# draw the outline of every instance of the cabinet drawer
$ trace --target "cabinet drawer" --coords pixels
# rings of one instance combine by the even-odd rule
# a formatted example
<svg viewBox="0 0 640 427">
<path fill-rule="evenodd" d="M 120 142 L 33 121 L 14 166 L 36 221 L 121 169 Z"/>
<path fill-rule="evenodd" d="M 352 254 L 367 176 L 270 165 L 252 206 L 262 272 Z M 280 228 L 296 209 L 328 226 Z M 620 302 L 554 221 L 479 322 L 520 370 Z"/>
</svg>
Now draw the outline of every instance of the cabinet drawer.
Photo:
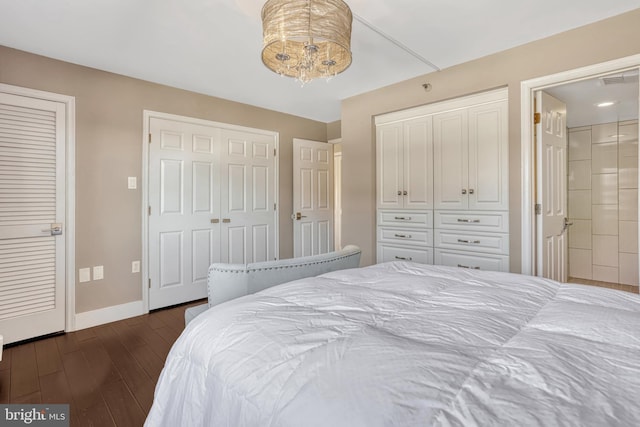
<svg viewBox="0 0 640 427">
<path fill-rule="evenodd" d="M 468 211 L 435 211 L 434 228 L 481 231 L 507 233 L 509 232 L 508 216 L 508 212 L 490 212 Z"/>
<path fill-rule="evenodd" d="M 378 227 L 378 241 L 384 243 L 408 244 L 412 245 L 433 246 L 433 229 L 389 228 Z"/>
<path fill-rule="evenodd" d="M 377 263 L 402 260 L 407 261 L 411 261 L 424 264 L 433 264 L 433 248 L 413 248 L 382 244 L 378 244 L 377 251 Z"/>
<path fill-rule="evenodd" d="M 433 211 L 394 211 L 378 210 L 378 226 L 414 227 L 433 228 Z"/>
<path fill-rule="evenodd" d="M 508 255 L 509 251 L 509 241 L 508 234 L 474 232 L 456 231 L 436 229 L 434 233 L 434 246 L 438 248 L 459 250 Z"/>
<path fill-rule="evenodd" d="M 434 249 L 434 258 L 435 264 L 440 265 L 459 267 L 472 269 L 509 272 L 509 257 L 505 255 L 479 254 L 470 252 L 454 251 L 443 249 Z"/>
</svg>

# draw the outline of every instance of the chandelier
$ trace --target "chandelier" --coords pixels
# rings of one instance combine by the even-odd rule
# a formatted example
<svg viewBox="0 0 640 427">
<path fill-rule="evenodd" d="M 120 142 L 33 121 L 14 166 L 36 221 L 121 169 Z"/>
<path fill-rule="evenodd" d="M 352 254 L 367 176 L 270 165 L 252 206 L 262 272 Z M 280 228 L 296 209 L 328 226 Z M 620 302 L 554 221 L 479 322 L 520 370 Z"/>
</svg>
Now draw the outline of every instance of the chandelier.
<svg viewBox="0 0 640 427">
<path fill-rule="evenodd" d="M 341 0 L 268 0 L 262 8 L 263 40 L 262 61 L 270 69 L 278 74 L 295 78 L 303 85 L 318 77 L 329 79 L 348 68 L 352 60 L 350 48 L 352 13 L 347 4 Z"/>
</svg>

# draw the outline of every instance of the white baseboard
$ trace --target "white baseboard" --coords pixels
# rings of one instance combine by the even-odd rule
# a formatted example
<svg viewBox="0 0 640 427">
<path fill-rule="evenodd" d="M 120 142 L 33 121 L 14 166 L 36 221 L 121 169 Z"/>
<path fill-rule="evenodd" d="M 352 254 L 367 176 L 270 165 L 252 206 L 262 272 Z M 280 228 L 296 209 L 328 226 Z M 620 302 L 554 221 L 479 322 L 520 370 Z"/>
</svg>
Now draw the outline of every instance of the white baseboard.
<svg viewBox="0 0 640 427">
<path fill-rule="evenodd" d="M 108 307 L 96 310 L 76 314 L 75 319 L 75 330 L 79 330 L 117 321 L 141 315 L 145 313 L 143 301 L 140 300 L 115 306 Z"/>
</svg>

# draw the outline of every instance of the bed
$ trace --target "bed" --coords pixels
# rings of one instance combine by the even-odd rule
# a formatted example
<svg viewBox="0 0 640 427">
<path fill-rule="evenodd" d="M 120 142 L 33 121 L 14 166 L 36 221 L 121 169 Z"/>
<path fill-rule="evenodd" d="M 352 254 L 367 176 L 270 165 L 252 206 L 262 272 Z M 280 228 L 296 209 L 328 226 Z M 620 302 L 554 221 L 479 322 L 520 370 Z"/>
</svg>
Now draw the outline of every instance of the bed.
<svg viewBox="0 0 640 427">
<path fill-rule="evenodd" d="M 536 277 L 400 262 L 391 262 L 358 269 L 343 270 L 280 285 L 215 306 L 191 321 L 171 350 L 157 385 L 153 404 L 145 426 L 482 426 L 640 426 L 640 297 L 620 291 L 560 283 Z"/>
</svg>

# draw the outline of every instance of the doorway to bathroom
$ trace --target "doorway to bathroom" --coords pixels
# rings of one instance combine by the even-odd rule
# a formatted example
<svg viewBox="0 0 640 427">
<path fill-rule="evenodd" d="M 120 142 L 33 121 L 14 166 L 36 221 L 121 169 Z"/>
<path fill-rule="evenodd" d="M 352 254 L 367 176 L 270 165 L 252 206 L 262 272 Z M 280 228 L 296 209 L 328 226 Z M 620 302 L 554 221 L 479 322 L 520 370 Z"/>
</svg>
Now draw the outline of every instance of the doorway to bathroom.
<svg viewBox="0 0 640 427">
<path fill-rule="evenodd" d="M 638 68 L 630 68 L 611 73 L 567 82 L 535 91 L 535 99 L 546 99 L 545 105 L 538 104 L 536 111 L 541 122 L 535 125 L 536 169 L 535 201 L 536 257 L 536 274 L 564 281 L 597 285 L 638 292 L 638 107 L 639 103 Z M 556 148 L 552 148 L 543 140 L 552 133 L 558 143 Z"/>
</svg>

